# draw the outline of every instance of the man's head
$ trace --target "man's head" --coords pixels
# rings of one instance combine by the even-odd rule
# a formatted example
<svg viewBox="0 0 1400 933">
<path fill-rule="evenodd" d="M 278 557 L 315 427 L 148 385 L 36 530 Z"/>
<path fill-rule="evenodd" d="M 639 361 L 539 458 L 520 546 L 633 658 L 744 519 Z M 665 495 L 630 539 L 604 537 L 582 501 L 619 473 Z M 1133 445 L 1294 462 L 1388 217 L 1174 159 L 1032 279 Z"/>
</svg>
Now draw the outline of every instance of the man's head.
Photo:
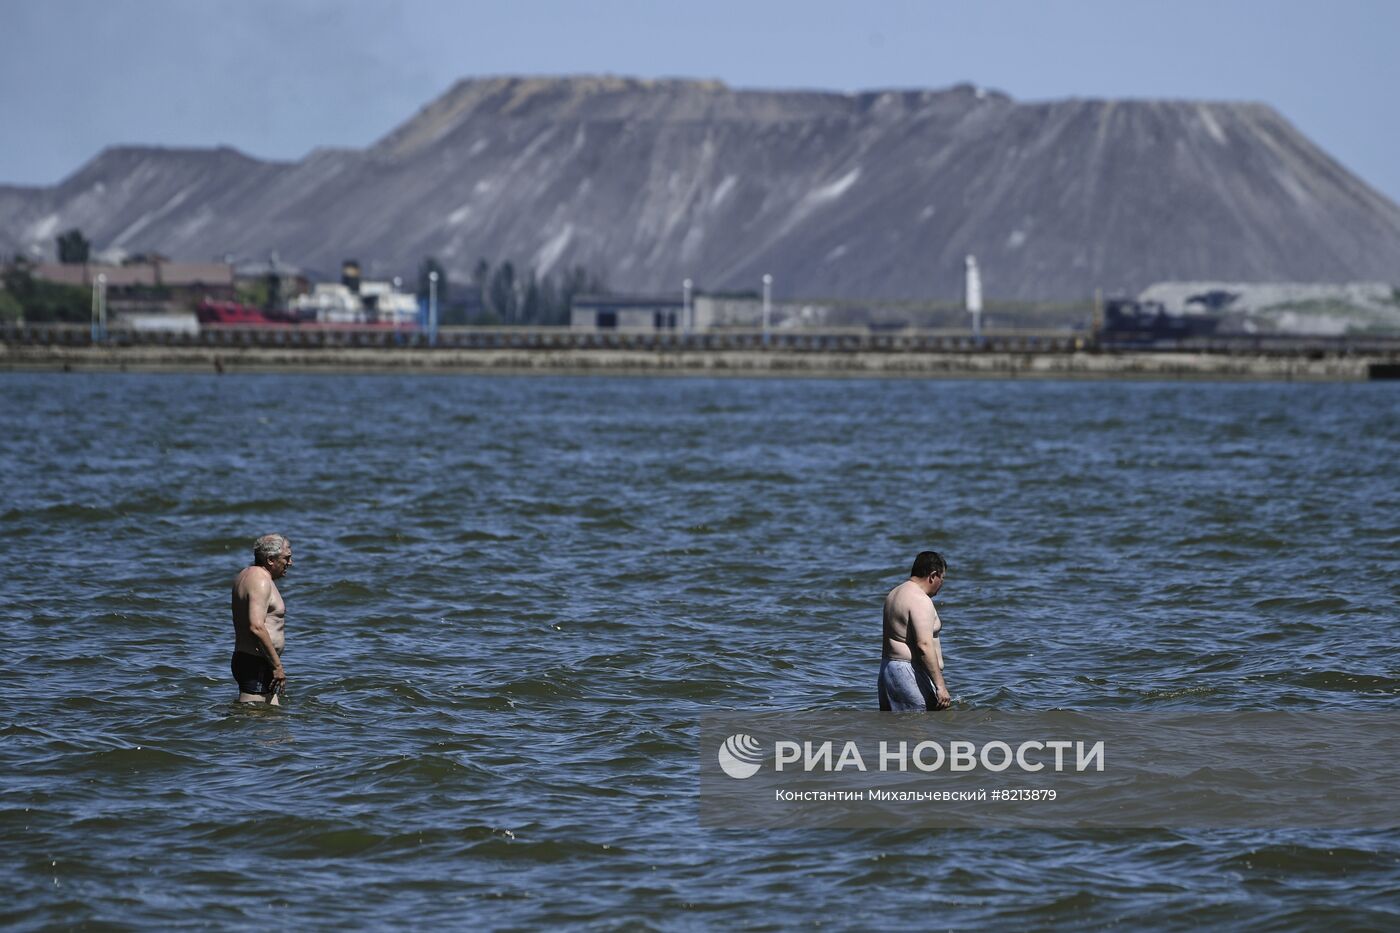
<svg viewBox="0 0 1400 933">
<path fill-rule="evenodd" d="M 285 536 L 278 534 L 265 534 L 256 539 L 253 546 L 254 563 L 268 571 L 274 579 L 284 576 L 292 562 L 292 551 L 290 542 Z"/>
<path fill-rule="evenodd" d="M 941 588 L 947 567 L 945 559 L 936 551 L 923 551 L 916 556 L 911 571 L 911 579 L 919 583 L 931 597 L 935 595 Z"/>
</svg>

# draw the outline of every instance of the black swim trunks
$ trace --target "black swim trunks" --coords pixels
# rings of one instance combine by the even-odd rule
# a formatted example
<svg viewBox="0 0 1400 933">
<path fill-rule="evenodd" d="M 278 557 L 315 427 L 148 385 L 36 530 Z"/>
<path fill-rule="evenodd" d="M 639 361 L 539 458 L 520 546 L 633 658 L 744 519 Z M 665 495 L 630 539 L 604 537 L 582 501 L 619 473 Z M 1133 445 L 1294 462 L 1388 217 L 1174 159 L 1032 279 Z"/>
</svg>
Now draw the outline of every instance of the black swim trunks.
<svg viewBox="0 0 1400 933">
<path fill-rule="evenodd" d="M 251 694 L 265 694 L 273 693 L 273 666 L 264 657 L 234 650 L 231 663 L 232 674 L 242 693 Z"/>
</svg>

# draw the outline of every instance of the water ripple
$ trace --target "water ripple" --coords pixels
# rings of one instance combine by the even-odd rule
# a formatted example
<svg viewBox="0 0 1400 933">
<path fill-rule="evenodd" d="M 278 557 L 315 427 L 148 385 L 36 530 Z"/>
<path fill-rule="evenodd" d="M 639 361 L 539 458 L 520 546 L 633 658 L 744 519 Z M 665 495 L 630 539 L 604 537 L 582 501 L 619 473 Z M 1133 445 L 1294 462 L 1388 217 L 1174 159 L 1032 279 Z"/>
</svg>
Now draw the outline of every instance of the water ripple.
<svg viewBox="0 0 1400 933">
<path fill-rule="evenodd" d="M 934 545 L 952 561 L 941 603 L 950 686 L 960 709 L 1391 709 L 1400 690 L 1393 631 L 1400 604 L 1399 400 L 1389 386 L 293 376 L 106 376 L 6 374 L 0 541 L 11 582 L 0 615 L 12 673 L 0 715 L 0 861 L 11 892 L 0 922 L 19 928 L 267 923 L 304 925 L 677 928 L 918 927 L 1394 928 L 1400 920 L 1400 842 L 1392 832 L 711 832 L 696 823 L 697 716 L 718 709 L 868 708 L 873 702 L 880 600 L 918 549 Z M 255 534 L 276 528 L 293 536 L 298 562 L 287 581 L 289 701 L 283 709 L 244 709 L 230 703 L 228 585 Z"/>
</svg>

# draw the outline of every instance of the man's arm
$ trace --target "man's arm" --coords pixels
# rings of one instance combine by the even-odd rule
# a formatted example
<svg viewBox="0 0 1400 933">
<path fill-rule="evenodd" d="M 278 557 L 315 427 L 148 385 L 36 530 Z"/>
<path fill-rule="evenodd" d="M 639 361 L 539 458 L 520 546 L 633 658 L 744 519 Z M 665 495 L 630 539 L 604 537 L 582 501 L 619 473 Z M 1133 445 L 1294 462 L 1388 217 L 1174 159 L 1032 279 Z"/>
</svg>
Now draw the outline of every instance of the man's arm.
<svg viewBox="0 0 1400 933">
<path fill-rule="evenodd" d="M 249 631 L 259 642 L 266 658 L 273 666 L 273 686 L 277 687 L 286 682 L 286 675 L 265 623 L 266 612 L 272 585 L 270 578 L 264 579 L 259 575 L 249 586 L 248 604 Z"/>
<path fill-rule="evenodd" d="M 935 687 L 935 709 L 947 709 L 951 704 L 951 697 L 943 677 L 940 646 L 937 640 L 937 634 L 941 628 L 941 623 L 930 601 L 916 599 L 915 604 L 910 613 L 910 620 L 921 661 Z"/>
</svg>

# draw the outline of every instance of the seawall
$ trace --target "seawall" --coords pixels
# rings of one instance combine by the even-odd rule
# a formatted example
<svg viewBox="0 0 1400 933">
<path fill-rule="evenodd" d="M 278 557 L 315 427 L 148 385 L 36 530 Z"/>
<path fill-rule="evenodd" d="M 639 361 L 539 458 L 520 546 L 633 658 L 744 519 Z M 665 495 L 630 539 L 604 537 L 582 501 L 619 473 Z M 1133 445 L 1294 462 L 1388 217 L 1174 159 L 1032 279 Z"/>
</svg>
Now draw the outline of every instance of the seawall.
<svg viewBox="0 0 1400 933">
<path fill-rule="evenodd" d="M 0 343 L 0 371 L 259 372 L 327 372 L 561 374 L 779 377 L 1137 379 L 1308 381 L 1356 381 L 1393 376 L 1397 363 L 1392 355 L 1334 355 L 1322 356 L 1180 352 L 844 352 L 758 349 L 742 350 L 676 349 L 598 349 L 366 347 L 306 348 L 170 346 L 67 346 Z"/>
</svg>

